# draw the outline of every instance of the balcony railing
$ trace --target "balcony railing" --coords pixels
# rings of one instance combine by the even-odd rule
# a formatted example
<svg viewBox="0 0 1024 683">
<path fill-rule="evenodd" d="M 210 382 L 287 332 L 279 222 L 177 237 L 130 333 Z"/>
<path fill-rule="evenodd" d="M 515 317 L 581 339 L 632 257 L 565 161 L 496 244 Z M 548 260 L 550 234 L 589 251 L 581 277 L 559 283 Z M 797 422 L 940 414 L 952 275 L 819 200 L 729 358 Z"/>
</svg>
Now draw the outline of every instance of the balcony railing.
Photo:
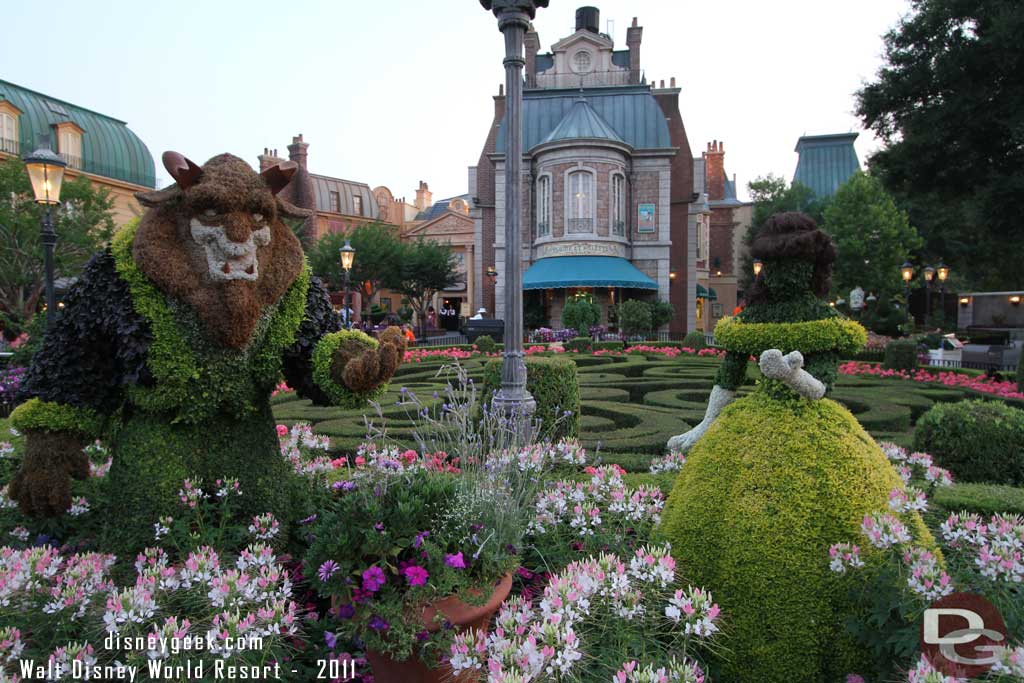
<svg viewBox="0 0 1024 683">
<path fill-rule="evenodd" d="M 615 69 L 608 71 L 593 71 L 586 73 L 564 72 L 555 74 L 553 68 L 547 71 L 537 73 L 533 81 L 526 79 L 526 88 L 533 89 L 568 88 L 630 85 L 630 70 L 627 68 Z M 641 74 L 640 83 L 644 82 Z"/>
<path fill-rule="evenodd" d="M 625 222 L 621 220 L 617 220 L 612 222 L 612 234 L 616 236 L 625 236 Z"/>
<path fill-rule="evenodd" d="M 539 238 L 540 237 L 548 236 L 550 233 L 550 225 L 545 222 L 537 222 L 536 233 Z"/>
<path fill-rule="evenodd" d="M 77 156 L 66 153 L 59 153 L 59 156 L 67 162 L 68 167 L 80 170 L 83 170 L 83 160 L 81 156 Z"/>
<path fill-rule="evenodd" d="M 20 146 L 18 140 L 4 138 L 0 138 L 0 152 L 16 155 L 20 155 Z"/>
<path fill-rule="evenodd" d="M 572 234 L 585 233 L 592 233 L 594 230 L 594 222 L 592 218 L 571 218 L 566 221 L 568 229 L 568 233 Z"/>
</svg>

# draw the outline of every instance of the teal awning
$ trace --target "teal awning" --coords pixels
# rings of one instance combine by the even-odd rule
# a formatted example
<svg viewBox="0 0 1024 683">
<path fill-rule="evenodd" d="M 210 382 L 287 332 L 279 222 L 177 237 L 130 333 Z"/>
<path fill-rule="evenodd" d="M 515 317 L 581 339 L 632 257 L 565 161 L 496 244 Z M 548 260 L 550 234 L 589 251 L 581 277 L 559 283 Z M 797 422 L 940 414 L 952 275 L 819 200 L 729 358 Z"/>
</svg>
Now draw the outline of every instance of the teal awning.
<svg viewBox="0 0 1024 683">
<path fill-rule="evenodd" d="M 705 299 L 713 301 L 717 299 L 717 294 L 713 288 L 706 288 L 698 283 L 696 286 L 696 293 L 695 298 L 700 299 Z"/>
<path fill-rule="evenodd" d="M 559 256 L 540 259 L 532 264 L 523 276 L 523 289 L 550 289 L 580 287 L 616 287 L 657 290 L 658 284 L 624 258 L 609 256 Z"/>
</svg>

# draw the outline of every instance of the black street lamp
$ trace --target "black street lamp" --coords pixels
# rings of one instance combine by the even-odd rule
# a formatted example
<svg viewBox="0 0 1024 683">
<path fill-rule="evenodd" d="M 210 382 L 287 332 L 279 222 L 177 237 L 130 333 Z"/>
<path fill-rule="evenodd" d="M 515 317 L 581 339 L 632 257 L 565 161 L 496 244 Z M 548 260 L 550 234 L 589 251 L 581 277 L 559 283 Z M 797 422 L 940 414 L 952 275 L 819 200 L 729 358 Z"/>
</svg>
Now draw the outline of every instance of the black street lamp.
<svg viewBox="0 0 1024 683">
<path fill-rule="evenodd" d="M 936 269 L 940 290 L 940 302 L 942 314 L 942 321 L 944 326 L 946 313 L 945 306 L 945 284 L 950 272 L 950 268 L 943 263 L 941 259 Z"/>
<path fill-rule="evenodd" d="M 497 269 L 493 266 L 488 266 L 485 273 L 489 280 L 492 285 L 495 285 L 497 281 L 498 273 Z"/>
<path fill-rule="evenodd" d="M 47 326 L 53 323 L 57 310 L 54 283 L 54 252 L 57 239 L 57 235 L 54 229 L 51 210 L 53 205 L 59 204 L 60 193 L 66 162 L 51 150 L 48 136 L 40 136 L 39 148 L 23 157 L 35 197 L 35 201 L 45 207 L 42 219 L 41 238 L 44 250 L 45 284 L 47 307 Z"/>
<path fill-rule="evenodd" d="M 350 272 L 353 265 L 355 250 L 347 239 L 344 246 L 339 249 L 340 254 L 341 266 L 344 272 L 344 294 L 343 309 L 345 328 L 350 330 L 352 326 L 352 317 L 349 299 L 350 293 Z"/>
<path fill-rule="evenodd" d="M 925 285 L 926 293 L 926 316 L 925 318 L 926 324 L 931 315 L 930 294 L 933 281 L 935 277 L 936 269 L 928 265 L 924 270 Z"/>
<path fill-rule="evenodd" d="M 523 302 L 521 257 L 522 183 L 521 179 L 522 157 L 522 101 L 524 57 L 524 36 L 539 8 L 548 6 L 548 0 L 479 0 L 484 9 L 493 12 L 498 21 L 498 29 L 503 34 L 505 45 L 504 61 L 506 80 L 505 146 L 504 305 L 504 340 L 501 389 L 495 395 L 494 404 L 508 415 L 514 415 L 526 425 L 536 408 L 535 400 L 526 388 L 527 373 L 523 348 Z"/>
<path fill-rule="evenodd" d="M 755 259 L 752 264 L 755 280 L 759 276 L 763 269 L 763 265 L 762 261 Z"/>
<path fill-rule="evenodd" d="M 906 313 L 906 322 L 909 323 L 911 319 L 910 316 L 910 283 L 914 275 L 914 266 L 908 261 L 901 266 L 901 275 L 904 282 L 904 289 Z"/>
</svg>

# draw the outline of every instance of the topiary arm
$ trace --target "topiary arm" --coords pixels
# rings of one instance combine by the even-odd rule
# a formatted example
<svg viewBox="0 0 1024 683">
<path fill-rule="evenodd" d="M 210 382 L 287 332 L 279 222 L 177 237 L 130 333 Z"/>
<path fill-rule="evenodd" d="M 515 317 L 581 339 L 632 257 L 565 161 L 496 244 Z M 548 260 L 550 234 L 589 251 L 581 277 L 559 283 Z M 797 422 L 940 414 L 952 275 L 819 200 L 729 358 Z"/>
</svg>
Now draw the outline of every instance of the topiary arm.
<svg viewBox="0 0 1024 683">
<path fill-rule="evenodd" d="M 331 401 L 327 394 L 317 385 L 313 378 L 313 353 L 319 341 L 326 335 L 341 330 L 341 322 L 332 309 L 328 293 L 319 278 L 311 276 L 307 294 L 305 314 L 297 333 L 295 342 L 283 352 L 283 372 L 288 386 L 295 390 L 297 394 L 312 401 L 318 405 L 329 405 Z"/>
<path fill-rule="evenodd" d="M 360 407 L 381 395 L 400 364 L 404 361 L 407 341 L 398 327 L 389 327 L 376 339 L 356 330 L 344 330 L 326 335 L 318 343 L 313 353 L 313 378 L 318 388 L 324 392 L 332 404 L 350 408 Z"/>
</svg>

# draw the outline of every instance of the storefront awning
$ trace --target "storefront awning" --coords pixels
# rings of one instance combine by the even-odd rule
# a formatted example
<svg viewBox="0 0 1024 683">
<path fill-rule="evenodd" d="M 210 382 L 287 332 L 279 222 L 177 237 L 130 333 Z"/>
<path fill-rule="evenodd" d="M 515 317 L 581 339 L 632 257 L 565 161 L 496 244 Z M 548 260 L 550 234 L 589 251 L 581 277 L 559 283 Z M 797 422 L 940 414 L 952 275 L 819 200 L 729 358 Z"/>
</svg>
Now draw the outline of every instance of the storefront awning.
<svg viewBox="0 0 1024 683">
<path fill-rule="evenodd" d="M 559 256 L 540 259 L 530 266 L 523 276 L 523 290 L 582 287 L 616 287 L 657 290 L 658 284 L 638 269 L 626 259 L 612 256 Z"/>
<path fill-rule="evenodd" d="M 695 298 L 700 299 L 704 299 L 713 301 L 717 299 L 717 294 L 713 288 L 706 288 L 698 283 L 696 286 L 696 293 Z"/>
</svg>

